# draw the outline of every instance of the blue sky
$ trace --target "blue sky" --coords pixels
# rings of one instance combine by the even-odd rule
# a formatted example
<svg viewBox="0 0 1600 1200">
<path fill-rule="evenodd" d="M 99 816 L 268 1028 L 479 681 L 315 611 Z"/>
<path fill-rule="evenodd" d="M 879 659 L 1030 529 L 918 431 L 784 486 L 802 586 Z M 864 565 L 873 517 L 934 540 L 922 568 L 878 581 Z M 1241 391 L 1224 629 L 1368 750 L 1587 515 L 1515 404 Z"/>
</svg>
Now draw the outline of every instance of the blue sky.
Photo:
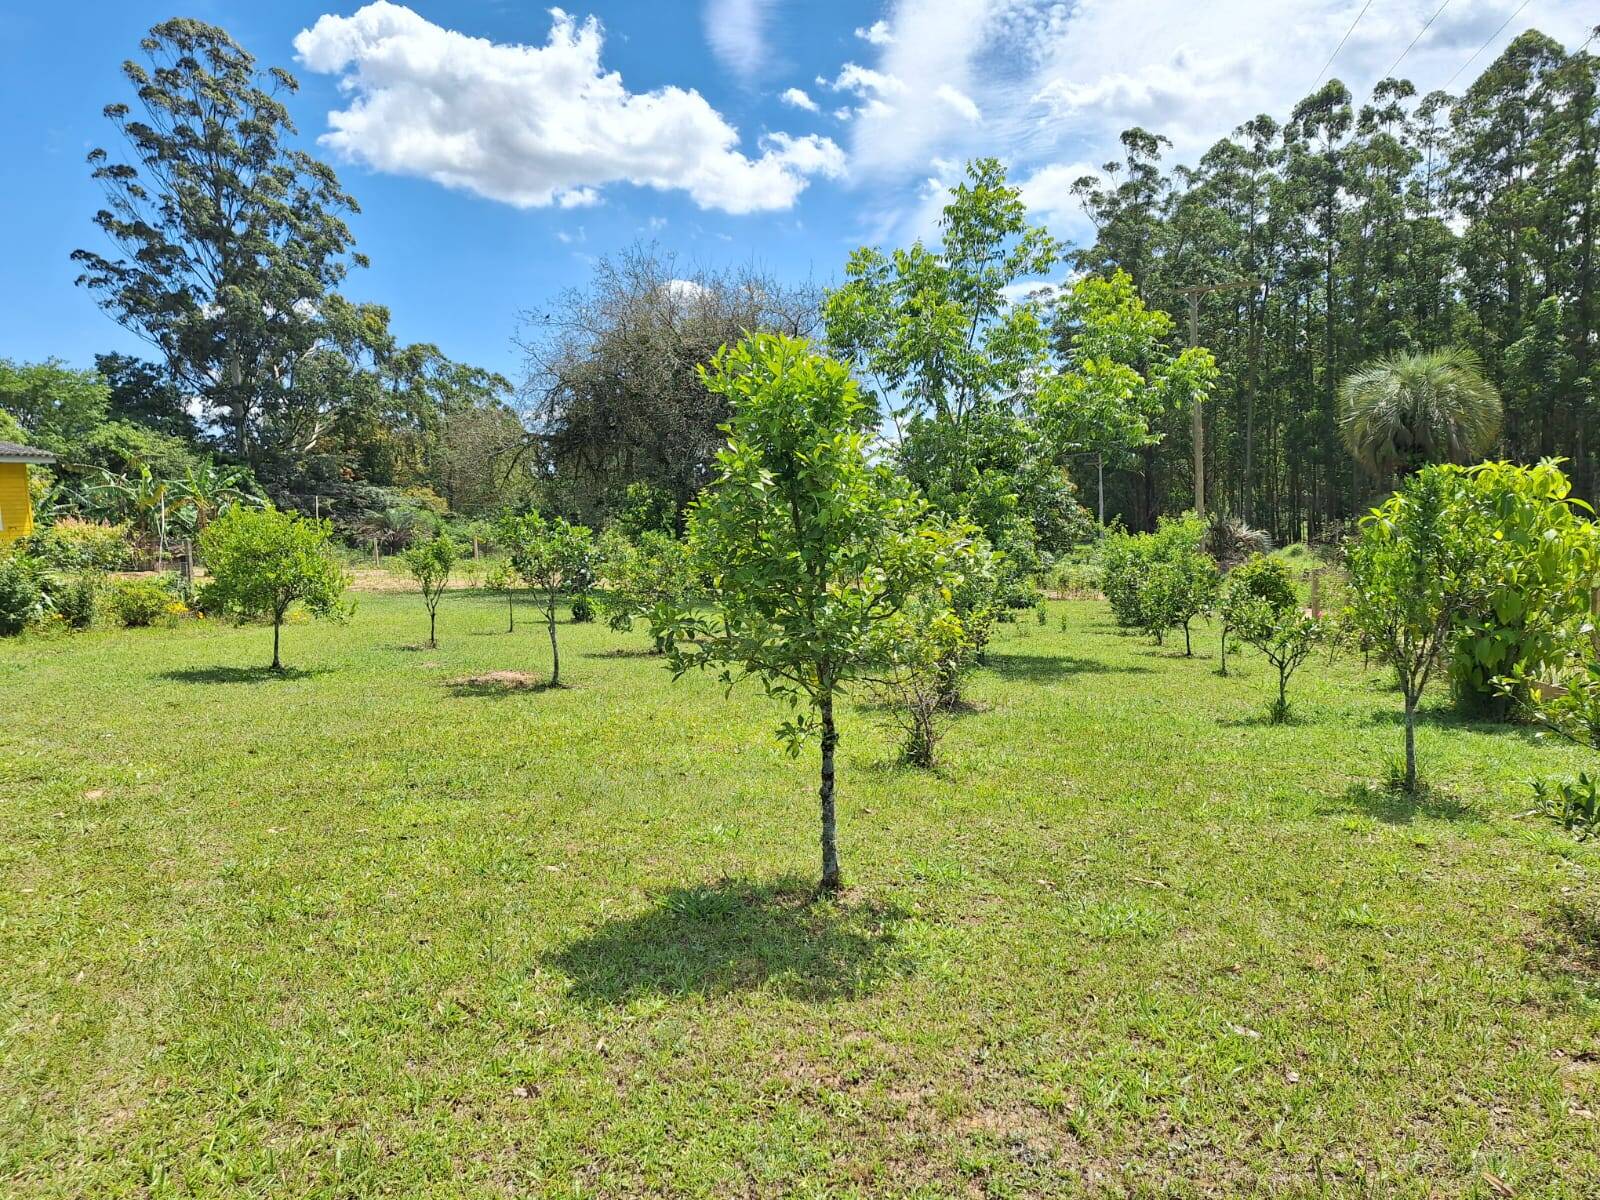
<svg viewBox="0 0 1600 1200">
<path fill-rule="evenodd" d="M 1468 81 L 1512 36 L 1533 25 L 1575 47 L 1600 15 L 1581 0 L 1486 0 L 1362 0 L 863 0 L 598 0 L 559 11 L 521 0 L 414 0 L 409 6 L 302 0 L 202 0 L 177 11 L 222 25 L 263 63 L 289 67 L 303 84 L 289 102 L 304 144 L 334 164 L 364 210 L 352 223 L 372 266 L 348 281 L 351 297 L 388 304 L 401 339 L 437 341 L 453 357 L 517 374 L 517 315 L 584 281 L 595 256 L 650 239 L 691 267 L 752 263 L 789 278 L 829 282 L 855 244 L 897 244 L 932 233 L 940 193 L 971 154 L 1005 158 L 1039 218 L 1070 239 L 1086 230 L 1066 191 L 1072 179 L 1114 155 L 1116 132 L 1137 123 L 1170 136 L 1184 159 L 1259 111 L 1284 116 L 1349 30 L 1330 71 L 1362 95 L 1395 62 L 1424 89 Z M 147 28 L 175 10 L 130 0 L 46 4 L 15 0 L 0 11 L 0 149 L 10 182 L 0 195 L 0 242 L 6 285 L 0 293 L 0 356 L 88 364 L 96 351 L 141 348 L 73 285 L 72 248 L 99 245 L 89 219 L 100 201 L 83 156 L 108 136 L 102 105 L 130 98 L 117 68 Z"/>
</svg>

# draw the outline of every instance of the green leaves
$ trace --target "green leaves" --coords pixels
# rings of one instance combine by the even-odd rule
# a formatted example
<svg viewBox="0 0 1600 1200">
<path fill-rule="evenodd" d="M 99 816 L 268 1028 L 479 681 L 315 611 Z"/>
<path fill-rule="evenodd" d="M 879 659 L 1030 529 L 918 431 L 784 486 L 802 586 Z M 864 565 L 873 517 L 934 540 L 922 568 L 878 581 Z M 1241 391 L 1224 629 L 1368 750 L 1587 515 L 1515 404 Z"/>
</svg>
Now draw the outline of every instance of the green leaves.
<svg viewBox="0 0 1600 1200">
<path fill-rule="evenodd" d="M 200 554 L 211 576 L 200 596 L 206 611 L 231 613 L 243 617 L 267 616 L 278 625 L 293 605 L 300 604 L 319 617 L 341 617 L 348 611 L 342 600 L 350 578 L 333 555 L 329 523 L 266 507 L 257 509 L 235 506 L 207 527 L 200 539 Z"/>
<path fill-rule="evenodd" d="M 719 474 L 690 511 L 687 539 L 690 568 L 708 579 L 713 610 L 707 617 L 683 612 L 663 630 L 674 670 L 713 669 L 730 683 L 754 675 L 771 695 L 808 707 L 863 676 L 876 654 L 875 636 L 915 598 L 938 584 L 971 531 L 935 521 L 905 478 L 874 461 L 874 445 L 864 423 L 872 410 L 843 364 L 815 354 L 798 338 L 755 334 L 719 353 L 703 374 L 709 391 L 727 398 L 733 411 L 728 444 L 718 456 Z M 781 734 L 793 744 L 814 728 L 804 714 L 784 723 Z"/>
<path fill-rule="evenodd" d="M 107 204 L 93 219 L 116 249 L 113 257 L 78 249 L 72 258 L 84 268 L 78 282 L 96 292 L 107 312 L 159 348 L 176 378 L 207 402 L 232 435 L 235 452 L 246 452 L 263 397 L 291 385 L 298 361 L 326 335 L 324 309 L 350 265 L 362 265 L 343 215 L 357 209 L 329 168 L 287 144 L 295 130 L 277 94 L 296 85 L 284 71 L 259 72 L 254 59 L 219 28 L 188 18 L 158 24 L 141 43 L 150 65 L 127 62 L 123 72 L 137 92 L 142 119 L 127 104 L 108 105 L 106 114 L 131 152 L 132 162 L 115 162 L 100 148 L 89 154 L 93 177 L 103 186 Z"/>
</svg>

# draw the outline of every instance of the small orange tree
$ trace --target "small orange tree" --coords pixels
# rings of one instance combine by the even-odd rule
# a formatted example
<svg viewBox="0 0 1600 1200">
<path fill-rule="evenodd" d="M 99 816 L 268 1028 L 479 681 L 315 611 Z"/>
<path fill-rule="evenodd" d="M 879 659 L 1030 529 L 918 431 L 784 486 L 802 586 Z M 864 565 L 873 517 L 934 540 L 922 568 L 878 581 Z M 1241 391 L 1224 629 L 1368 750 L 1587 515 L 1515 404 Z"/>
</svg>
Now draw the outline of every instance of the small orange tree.
<svg viewBox="0 0 1600 1200">
<path fill-rule="evenodd" d="M 689 511 L 687 542 L 691 565 L 709 581 L 710 614 L 683 611 L 667 627 L 666 647 L 676 676 L 694 668 L 712 669 L 729 686 L 751 676 L 795 713 L 778 731 L 794 754 L 812 733 L 820 734 L 822 890 L 841 887 L 835 805 L 836 699 L 855 683 L 871 678 L 884 659 L 881 638 L 914 599 L 939 586 L 971 531 L 938 523 L 912 486 L 871 454 L 874 409 L 841 363 L 813 353 L 802 339 L 759 333 L 719 352 L 701 374 L 709 391 L 728 399 L 733 413 L 727 446 L 718 454 L 718 476 Z"/>
</svg>

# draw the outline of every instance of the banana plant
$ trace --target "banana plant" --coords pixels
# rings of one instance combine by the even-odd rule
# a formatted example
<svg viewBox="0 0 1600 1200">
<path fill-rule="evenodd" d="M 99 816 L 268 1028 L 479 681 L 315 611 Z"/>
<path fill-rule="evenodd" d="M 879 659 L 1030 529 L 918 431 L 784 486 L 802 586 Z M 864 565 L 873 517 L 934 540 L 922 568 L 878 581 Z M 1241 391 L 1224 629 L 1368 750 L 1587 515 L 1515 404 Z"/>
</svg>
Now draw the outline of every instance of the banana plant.
<svg viewBox="0 0 1600 1200">
<path fill-rule="evenodd" d="M 245 468 L 220 468 L 209 462 L 190 469 L 184 478 L 174 482 L 173 489 L 176 494 L 173 510 L 190 514 L 195 534 L 201 534 L 211 521 L 236 505 L 258 506 L 262 500 L 244 488 L 251 478 Z"/>
</svg>

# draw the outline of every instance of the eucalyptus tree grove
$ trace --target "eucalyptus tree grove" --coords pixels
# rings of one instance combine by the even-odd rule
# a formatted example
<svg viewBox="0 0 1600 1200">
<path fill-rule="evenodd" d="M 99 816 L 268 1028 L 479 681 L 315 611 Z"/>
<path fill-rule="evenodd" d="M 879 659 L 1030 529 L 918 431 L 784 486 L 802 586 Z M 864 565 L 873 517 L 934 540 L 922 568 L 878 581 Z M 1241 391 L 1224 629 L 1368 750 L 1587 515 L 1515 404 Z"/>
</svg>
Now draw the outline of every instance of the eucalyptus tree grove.
<svg viewBox="0 0 1600 1200">
<path fill-rule="evenodd" d="M 1347 454 L 1338 425 L 1338 384 L 1363 365 L 1386 356 L 1460 345 L 1474 352 L 1505 406 L 1499 448 L 1515 461 L 1568 457 L 1578 494 L 1595 497 L 1594 427 L 1600 414 L 1600 306 L 1596 297 L 1596 238 L 1600 233 L 1600 58 L 1532 31 L 1520 35 L 1461 94 L 1421 94 L 1405 79 L 1383 79 L 1366 98 L 1331 80 L 1285 114 L 1255 116 L 1188 166 L 1166 166 L 1167 139 L 1141 128 L 1123 134 L 1123 158 L 1075 187 L 1097 232 L 1073 261 L 1090 271 L 1126 270 L 1143 301 L 1171 310 L 1186 287 L 1236 279 L 1260 284 L 1203 298 L 1198 340 L 1215 352 L 1221 373 L 1209 410 L 1204 466 L 1217 506 L 1241 514 L 1285 541 L 1317 535 L 1357 513 L 1379 485 Z M 1138 527 L 1190 503 L 1193 473 L 1188 422 L 1170 407 L 1152 416 L 1157 441 L 1111 483 L 1112 506 Z"/>
</svg>

